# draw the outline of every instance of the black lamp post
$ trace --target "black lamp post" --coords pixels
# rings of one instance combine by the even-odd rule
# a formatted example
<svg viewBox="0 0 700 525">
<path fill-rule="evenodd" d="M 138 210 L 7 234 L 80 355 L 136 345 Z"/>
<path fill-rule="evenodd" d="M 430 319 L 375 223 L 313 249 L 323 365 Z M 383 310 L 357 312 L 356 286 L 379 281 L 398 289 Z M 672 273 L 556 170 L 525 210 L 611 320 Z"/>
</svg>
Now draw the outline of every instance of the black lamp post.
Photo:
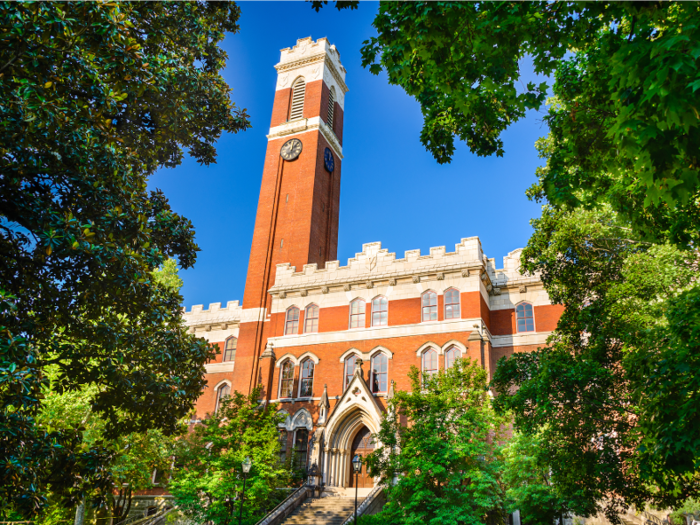
<svg viewBox="0 0 700 525">
<path fill-rule="evenodd" d="M 355 474 L 355 488 L 356 486 L 355 500 L 354 523 L 357 525 L 357 508 L 358 486 L 358 476 L 361 470 L 362 466 L 362 460 L 359 455 L 355 455 L 352 461 L 353 466 Z"/>
<path fill-rule="evenodd" d="M 241 525 L 242 519 L 242 514 L 243 504 L 245 493 L 247 475 L 251 469 L 252 463 L 251 459 L 248 457 L 246 457 L 242 464 L 242 470 L 244 474 L 244 481 L 239 513 L 239 525 Z"/>
</svg>

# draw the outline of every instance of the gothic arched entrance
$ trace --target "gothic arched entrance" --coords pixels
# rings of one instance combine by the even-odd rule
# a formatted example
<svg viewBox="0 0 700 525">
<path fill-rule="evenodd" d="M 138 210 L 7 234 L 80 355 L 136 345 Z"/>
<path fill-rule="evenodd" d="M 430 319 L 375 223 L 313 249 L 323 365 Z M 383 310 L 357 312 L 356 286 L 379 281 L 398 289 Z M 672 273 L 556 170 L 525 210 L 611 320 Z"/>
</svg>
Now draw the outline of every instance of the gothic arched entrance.
<svg viewBox="0 0 700 525">
<path fill-rule="evenodd" d="M 368 474 L 366 465 L 364 464 L 364 460 L 374 449 L 374 443 L 370 431 L 366 426 L 362 426 L 353 440 L 351 449 L 350 460 L 357 455 L 363 458 L 363 463 L 361 471 L 356 477 L 353 469 L 351 472 L 349 487 L 355 487 L 355 481 L 357 478 L 357 488 L 370 488 L 374 486 L 374 479 Z"/>
</svg>

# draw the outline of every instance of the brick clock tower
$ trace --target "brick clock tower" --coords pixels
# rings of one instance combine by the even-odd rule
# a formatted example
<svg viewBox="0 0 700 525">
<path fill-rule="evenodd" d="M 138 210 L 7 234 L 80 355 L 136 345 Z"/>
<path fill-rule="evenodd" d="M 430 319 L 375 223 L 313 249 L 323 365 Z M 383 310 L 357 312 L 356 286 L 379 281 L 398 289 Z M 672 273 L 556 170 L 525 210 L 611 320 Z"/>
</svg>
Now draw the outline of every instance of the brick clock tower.
<svg viewBox="0 0 700 525">
<path fill-rule="evenodd" d="M 258 382 L 269 386 L 272 372 L 261 359 L 268 337 L 272 336 L 270 318 L 272 297 L 267 292 L 275 284 L 276 264 L 288 263 L 300 270 L 306 264 L 316 263 L 321 268 L 326 261 L 337 259 L 340 180 L 342 157 L 342 137 L 346 71 L 340 61 L 340 53 L 324 37 L 314 41 L 308 37 L 298 40 L 294 48 L 281 49 L 281 60 L 275 67 L 278 73 L 274 103 L 248 270 L 241 316 L 233 389 L 247 394 Z"/>
</svg>

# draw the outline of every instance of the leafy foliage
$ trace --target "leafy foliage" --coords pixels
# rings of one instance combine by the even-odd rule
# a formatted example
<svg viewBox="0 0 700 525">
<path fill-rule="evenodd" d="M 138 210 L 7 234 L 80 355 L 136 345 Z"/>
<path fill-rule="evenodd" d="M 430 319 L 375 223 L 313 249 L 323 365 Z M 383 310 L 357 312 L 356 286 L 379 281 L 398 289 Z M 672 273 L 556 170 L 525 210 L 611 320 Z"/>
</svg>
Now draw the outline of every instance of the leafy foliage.
<svg viewBox="0 0 700 525">
<path fill-rule="evenodd" d="M 257 387 L 247 396 L 235 391 L 230 398 L 226 399 L 215 413 L 199 424 L 181 441 L 177 453 L 177 466 L 168 489 L 174 495 L 181 512 L 192 520 L 199 522 L 210 521 L 225 525 L 229 517 L 229 511 L 226 507 L 225 497 L 241 497 L 244 482 L 241 465 L 247 455 L 252 461 L 251 471 L 247 476 L 243 509 L 243 523 L 254 524 L 279 503 L 287 495 L 282 491 L 276 491 L 277 487 L 287 486 L 291 473 L 279 462 L 280 443 L 278 425 L 285 419 L 277 410 L 276 404 L 259 404 L 261 387 Z M 241 500 L 237 499 L 234 512 L 239 513 Z"/>
<path fill-rule="evenodd" d="M 657 241 L 669 237 L 680 246 L 698 245 L 700 226 L 700 115 L 697 108 L 697 91 L 700 87 L 700 7 L 697 3 L 647 2 L 382 2 L 373 24 L 378 35 L 365 42 L 362 52 L 363 65 L 376 75 L 384 69 L 391 84 L 399 85 L 419 102 L 425 120 L 420 140 L 440 163 L 450 162 L 455 150 L 455 137 L 464 142 L 478 155 L 503 155 L 502 131 L 525 116 L 528 110 L 544 110 L 550 88 L 557 99 L 544 118 L 549 127 L 553 144 L 546 175 L 535 193 L 555 205 L 592 206 L 603 198 L 649 240 Z M 554 78 L 554 82 L 522 84 L 520 63 L 526 56 L 532 58 L 536 73 Z M 338 9 L 350 7 L 337 2 Z M 315 10 L 323 5 L 315 1 Z"/>
<path fill-rule="evenodd" d="M 560 519 L 569 514 L 568 498 L 564 497 L 551 481 L 549 462 L 547 457 L 542 454 L 543 449 L 541 436 L 516 433 L 508 443 L 503 452 L 504 459 L 503 480 L 506 490 L 506 510 L 511 513 L 519 510 L 522 521 L 529 524 L 544 525 L 551 525 Z"/>
<path fill-rule="evenodd" d="M 409 375 L 412 382 L 412 392 L 398 391 L 390 402 L 379 433 L 375 437 L 379 446 L 366 458 L 371 475 L 380 477 L 387 493 L 387 503 L 381 514 L 385 523 L 409 524 L 482 524 L 487 516 L 503 518 L 504 489 L 499 479 L 502 467 L 499 443 L 501 429 L 507 418 L 496 415 L 492 408 L 488 390 L 486 373 L 474 360 L 462 359 L 456 361 L 454 366 L 431 377 L 421 379 L 418 369 L 413 367 Z"/>
<path fill-rule="evenodd" d="M 542 217 L 535 222 L 536 231 L 521 258 L 529 271 L 539 271 L 552 300 L 567 307 L 547 347 L 530 354 L 517 354 L 499 364 L 492 384 L 500 394 L 496 399 L 497 407 L 513 411 L 517 427 L 530 434 L 540 432 L 544 455 L 551 460 L 553 483 L 571 497 L 571 507 L 578 515 L 592 515 L 604 499 L 609 518 L 631 503 L 642 509 L 647 501 L 662 506 L 673 506 L 698 493 L 698 458 L 700 454 L 698 395 L 700 332 L 697 252 L 686 252 L 668 244 L 650 244 L 635 238 L 635 233 L 609 207 L 599 206 L 599 210 L 565 212 L 545 206 Z"/>
<path fill-rule="evenodd" d="M 185 269 L 194 263 L 197 250 L 190 221 L 172 212 L 163 193 L 146 191 L 146 177 L 160 167 L 179 165 L 185 152 L 205 165 L 215 161 L 214 142 L 224 133 L 248 128 L 247 114 L 230 103 L 230 91 L 220 74 L 227 56 L 218 46 L 226 31 L 237 32 L 239 9 L 233 4 L 201 2 L 153 3 L 0 3 L 0 8 L 0 259 L 0 333 L 0 507 L 31 516 L 46 503 L 46 487 L 70 501 L 81 499 L 86 486 L 108 485 L 109 450 L 99 446 L 85 450 L 78 430 L 44 430 L 35 424 L 47 383 L 47 366 L 57 371 L 51 386 L 58 394 L 81 389 L 86 385 L 101 386 L 91 402 L 93 411 L 105 420 L 105 439 L 154 429 L 173 434 L 177 420 L 189 411 L 203 386 L 203 365 L 214 355 L 207 343 L 188 334 L 181 321 L 179 293 L 157 284 L 150 273 L 172 257 Z"/>
</svg>

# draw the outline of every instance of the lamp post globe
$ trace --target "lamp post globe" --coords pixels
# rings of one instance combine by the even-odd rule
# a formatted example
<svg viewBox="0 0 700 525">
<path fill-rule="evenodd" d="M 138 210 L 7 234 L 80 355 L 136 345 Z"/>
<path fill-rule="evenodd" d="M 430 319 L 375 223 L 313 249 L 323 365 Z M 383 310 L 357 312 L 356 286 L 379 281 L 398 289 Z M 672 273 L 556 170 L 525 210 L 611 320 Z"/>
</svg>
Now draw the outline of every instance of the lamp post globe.
<svg viewBox="0 0 700 525">
<path fill-rule="evenodd" d="M 247 475 L 250 471 L 252 464 L 250 457 L 246 456 L 242 463 L 243 479 L 244 483 L 243 484 L 243 488 L 239 510 L 239 525 L 241 525 L 242 521 L 242 512 L 246 485 Z"/>
</svg>

